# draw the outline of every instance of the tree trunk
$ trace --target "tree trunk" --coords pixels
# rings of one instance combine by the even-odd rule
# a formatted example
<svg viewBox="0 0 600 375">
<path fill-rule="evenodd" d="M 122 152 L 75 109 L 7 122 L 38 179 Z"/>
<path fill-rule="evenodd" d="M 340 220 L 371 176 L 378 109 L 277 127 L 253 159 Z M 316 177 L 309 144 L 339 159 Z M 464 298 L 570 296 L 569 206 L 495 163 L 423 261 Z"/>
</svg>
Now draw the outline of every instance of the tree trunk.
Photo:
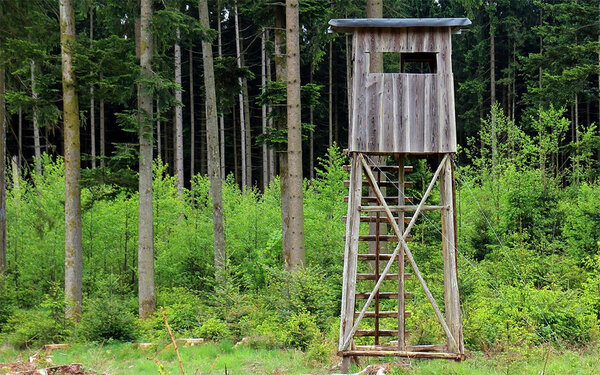
<svg viewBox="0 0 600 375">
<path fill-rule="evenodd" d="M 241 148 L 242 172 L 242 186 L 245 187 L 249 185 L 247 170 L 247 166 L 246 149 L 248 145 L 246 143 L 246 123 L 244 105 L 245 100 L 244 97 L 244 87 L 243 80 L 240 76 L 238 83 L 241 91 L 238 96 L 239 102 L 239 108 L 240 126 L 241 134 L 240 138 Z M 238 69 L 242 67 L 240 37 L 239 15 L 237 1 L 234 1 L 234 8 L 235 32 L 236 55 Z"/>
<path fill-rule="evenodd" d="M 305 262 L 303 195 L 302 150 L 301 117 L 301 100 L 300 93 L 301 89 L 300 72 L 299 20 L 299 5 L 298 0 L 286 0 L 286 56 L 287 78 L 287 106 L 288 140 L 289 205 L 289 226 L 290 236 L 288 257 L 286 261 L 286 268 L 293 271 L 303 267 Z"/>
<path fill-rule="evenodd" d="M 275 151 L 273 147 L 268 149 L 269 169 L 268 183 L 272 182 L 275 177 L 276 173 L 276 166 Z M 268 81 L 272 81 L 272 76 L 271 61 L 270 54 L 266 53 L 267 78 Z M 267 124 L 268 128 L 273 128 L 273 119 L 269 118 Z M 270 41 L 270 35 L 268 29 L 266 32 L 266 39 Z M 267 113 L 270 114 L 272 110 L 272 106 L 268 106 Z"/>
<path fill-rule="evenodd" d="M 248 188 L 253 186 L 252 167 L 252 151 L 251 128 L 251 121 L 249 103 L 249 99 L 248 80 L 244 77 L 242 81 L 243 92 L 243 96 L 245 133 L 245 139 L 246 151 L 245 155 L 246 161 L 246 172 Z M 242 65 L 245 66 L 244 56 L 242 53 Z"/>
<path fill-rule="evenodd" d="M 30 67 L 31 65 L 31 81 L 32 97 L 34 102 L 33 115 L 33 123 L 34 145 L 35 169 L 37 175 L 41 175 L 41 154 L 40 137 L 38 121 L 38 117 L 37 100 L 38 96 L 36 87 L 35 70 L 36 69 L 34 60 L 31 60 Z"/>
<path fill-rule="evenodd" d="M 203 40 L 202 43 L 204 74 L 204 79 L 206 94 L 206 123 L 208 156 L 207 160 L 210 183 L 210 195 L 212 199 L 213 213 L 214 258 L 217 281 L 222 280 L 225 276 L 226 256 L 223 223 L 222 192 L 222 184 L 219 151 L 219 131 L 217 119 L 217 108 L 215 82 L 213 62 L 212 45 L 207 41 Z M 199 4 L 200 21 L 204 30 L 210 28 L 209 16 L 207 0 L 201 0 Z M 222 283 L 217 282 L 217 285 L 222 285 Z"/>
<path fill-rule="evenodd" d="M 281 206 L 282 228 L 282 242 L 283 256 L 286 261 L 289 257 L 290 242 L 289 221 L 289 193 L 288 157 L 287 153 L 283 151 L 279 151 L 279 163 Z M 286 15 L 285 8 L 279 5 L 274 7 L 274 52 L 276 80 L 281 81 L 287 79 L 286 66 L 286 59 L 283 50 L 285 42 L 286 32 Z M 277 125 L 278 130 L 286 129 L 285 119 L 281 115 Z"/>
<path fill-rule="evenodd" d="M 314 129 L 310 131 L 309 142 L 309 177 L 311 181 L 314 177 Z M 311 102 L 309 110 L 309 123 L 314 127 L 314 107 Z M 310 76 L 309 80 L 312 85 L 313 82 L 313 65 L 311 61 L 309 76 Z"/>
<path fill-rule="evenodd" d="M 156 100 L 156 128 L 157 150 L 157 157 L 163 161 L 164 163 L 164 159 L 162 157 L 162 152 L 161 131 L 160 110 L 160 103 L 158 97 Z"/>
<path fill-rule="evenodd" d="M 5 70 L 3 65 L 0 69 L 0 286 L 4 285 L 4 278 L 6 271 L 6 121 L 5 84 Z"/>
<path fill-rule="evenodd" d="M 92 84 L 90 87 L 90 121 L 91 143 L 91 160 L 92 168 L 96 168 L 96 145 L 95 122 L 95 107 L 94 88 Z M 93 7 L 90 7 L 90 22 L 89 26 L 90 38 L 90 48 L 93 44 L 94 33 L 93 22 Z"/>
<path fill-rule="evenodd" d="M 266 79 L 266 61 L 265 38 L 266 40 L 265 30 L 263 29 L 261 37 L 261 86 L 262 86 L 261 90 L 264 94 L 265 91 Z M 268 178 L 269 174 L 269 168 L 268 153 L 266 143 L 263 143 L 262 148 L 262 180 L 263 192 L 267 187 L 269 182 Z M 262 130 L 263 136 L 267 131 L 267 108 L 264 103 L 261 107 L 262 114 L 261 118 L 262 122 Z"/>
<path fill-rule="evenodd" d="M 495 32 L 491 17 L 490 18 L 490 99 L 491 120 L 492 152 L 492 171 L 494 182 L 497 177 L 496 171 L 497 165 L 497 145 L 496 122 L 496 116 L 493 112 L 493 109 L 496 104 L 496 93 L 495 70 Z"/>
<path fill-rule="evenodd" d="M 225 162 L 225 119 L 223 113 L 219 113 L 220 138 L 220 154 L 221 178 L 224 179 L 226 178 Z M 217 16 L 218 38 L 218 57 L 222 59 L 222 43 L 221 20 L 221 5 L 220 1 L 217 1 Z"/>
<path fill-rule="evenodd" d="M 73 0 L 60 0 L 60 33 L 62 72 L 63 106 L 64 136 L 65 182 L 65 287 L 66 317 L 78 321 L 81 313 L 82 293 L 82 234 L 80 188 L 80 141 L 78 96 L 76 90 L 76 81 L 73 69 L 73 61 L 75 38 L 75 25 Z"/>
<path fill-rule="evenodd" d="M 101 156 L 100 164 L 102 168 L 105 167 L 106 150 L 105 137 L 105 119 L 104 102 L 104 98 L 100 98 L 99 107 L 99 115 L 100 147 L 100 158 Z M 100 80 L 104 79 L 102 73 L 100 75 Z"/>
<path fill-rule="evenodd" d="M 328 145 L 330 149 L 333 144 L 333 42 L 331 39 L 329 42 L 329 52 L 328 79 L 329 77 L 328 92 L 329 110 L 328 117 L 329 124 L 328 132 L 329 130 Z"/>
<path fill-rule="evenodd" d="M 190 106 L 190 179 L 193 179 L 195 171 L 195 121 L 194 94 L 193 71 L 193 51 L 190 46 L 188 59 L 189 65 L 189 84 Z"/>
<path fill-rule="evenodd" d="M 20 105 L 18 108 L 18 123 L 17 136 L 18 150 L 17 165 L 18 169 L 20 169 L 22 164 L 23 153 L 22 151 L 23 147 L 22 138 L 22 125 L 23 121 L 22 108 Z"/>
<path fill-rule="evenodd" d="M 181 49 L 179 44 L 180 34 L 179 27 L 176 31 L 177 40 L 174 46 L 175 82 L 178 87 L 175 89 L 175 97 L 176 103 L 175 107 L 174 142 L 174 156 L 177 179 L 178 192 L 181 198 L 183 194 L 184 180 L 183 153 L 183 124 L 182 99 L 182 78 Z"/>
<path fill-rule="evenodd" d="M 138 236 L 138 282 L 139 314 L 142 319 L 148 317 L 155 309 L 154 266 L 153 221 L 153 191 L 152 184 L 153 176 L 152 172 L 153 150 L 152 112 L 153 110 L 151 88 L 143 79 L 138 92 L 140 110 L 139 139 L 140 145 L 139 168 L 139 213 Z M 142 77 L 149 81 L 152 75 L 152 60 L 153 40 L 150 28 L 152 20 L 152 0 L 141 0 L 140 51 L 140 62 Z"/>
</svg>

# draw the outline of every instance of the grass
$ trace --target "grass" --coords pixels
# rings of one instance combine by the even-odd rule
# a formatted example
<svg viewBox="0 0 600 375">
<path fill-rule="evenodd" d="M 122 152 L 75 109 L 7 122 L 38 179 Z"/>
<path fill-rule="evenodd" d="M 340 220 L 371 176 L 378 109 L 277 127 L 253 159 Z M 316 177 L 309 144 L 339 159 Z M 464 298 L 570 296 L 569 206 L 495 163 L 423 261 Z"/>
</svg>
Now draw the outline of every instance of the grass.
<svg viewBox="0 0 600 375">
<path fill-rule="evenodd" d="M 600 347 L 581 352 L 575 351 L 549 352 L 541 347 L 522 353 L 516 352 L 499 354 L 488 358 L 478 353 L 462 363 L 442 360 L 405 360 L 405 366 L 396 366 L 397 362 L 392 359 L 381 359 L 382 363 L 393 364 L 391 373 L 395 375 L 483 375 L 493 374 L 504 375 L 539 374 L 545 369 L 544 375 L 600 375 Z M 310 360 L 307 354 L 296 350 L 254 349 L 247 347 L 235 347 L 229 342 L 203 344 L 193 347 L 181 347 L 180 351 L 184 365 L 187 374 L 224 374 L 227 367 L 230 374 L 329 374 L 331 363 L 336 361 L 334 357 L 320 364 Z M 53 364 L 83 363 L 86 368 L 100 373 L 105 372 L 113 375 L 128 374 L 180 374 L 176 353 L 171 349 L 165 350 L 156 356 L 156 361 L 151 358 L 158 348 L 141 349 L 127 343 L 111 343 L 106 345 L 88 344 L 76 344 L 67 349 L 53 351 L 50 355 Z M 3 348 L 0 352 L 0 362 L 25 361 L 36 351 L 18 351 Z M 374 363 L 363 360 L 363 364 Z"/>
</svg>

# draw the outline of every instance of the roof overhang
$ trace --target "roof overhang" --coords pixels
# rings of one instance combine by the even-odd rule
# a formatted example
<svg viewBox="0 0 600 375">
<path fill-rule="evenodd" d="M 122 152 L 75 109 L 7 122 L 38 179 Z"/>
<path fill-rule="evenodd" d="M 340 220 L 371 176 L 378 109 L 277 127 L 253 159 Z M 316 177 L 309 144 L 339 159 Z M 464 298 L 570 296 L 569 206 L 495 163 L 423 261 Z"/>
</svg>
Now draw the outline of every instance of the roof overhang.
<svg viewBox="0 0 600 375">
<path fill-rule="evenodd" d="M 350 33 L 359 28 L 392 28 L 427 27 L 440 27 L 444 28 L 448 27 L 458 33 L 462 27 L 471 25 L 471 21 L 467 18 L 357 18 L 355 19 L 331 19 L 329 22 L 329 30 L 341 33 Z"/>
</svg>

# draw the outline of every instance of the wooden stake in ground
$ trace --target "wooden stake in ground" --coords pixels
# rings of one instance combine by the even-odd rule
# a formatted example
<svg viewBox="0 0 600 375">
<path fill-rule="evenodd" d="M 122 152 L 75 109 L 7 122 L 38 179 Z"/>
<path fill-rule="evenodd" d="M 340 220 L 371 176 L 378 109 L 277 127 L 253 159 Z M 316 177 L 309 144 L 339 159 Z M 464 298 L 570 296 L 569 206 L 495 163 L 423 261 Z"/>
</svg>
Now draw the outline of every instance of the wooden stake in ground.
<svg viewBox="0 0 600 375">
<path fill-rule="evenodd" d="M 169 335 L 171 339 L 173 346 L 177 356 L 180 368 L 182 375 L 185 375 L 185 371 L 183 365 L 183 363 L 181 359 L 176 341 L 172 332 L 169 325 L 166 315 L 165 315 L 163 307 L 160 309 L 162 316 Z"/>
</svg>

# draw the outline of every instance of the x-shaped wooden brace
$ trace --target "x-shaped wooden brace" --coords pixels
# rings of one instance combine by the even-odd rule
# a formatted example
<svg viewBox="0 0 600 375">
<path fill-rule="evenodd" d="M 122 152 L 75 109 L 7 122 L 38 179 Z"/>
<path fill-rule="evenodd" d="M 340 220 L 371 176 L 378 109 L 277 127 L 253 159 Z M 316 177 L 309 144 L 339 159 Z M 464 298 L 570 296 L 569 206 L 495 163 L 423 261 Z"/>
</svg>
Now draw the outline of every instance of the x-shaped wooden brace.
<svg viewBox="0 0 600 375">
<path fill-rule="evenodd" d="M 408 236 L 436 182 L 443 167 L 448 160 L 448 154 L 445 155 L 439 165 L 428 187 L 410 221 L 404 233 L 401 233 L 400 229 L 379 187 L 370 167 L 361 153 L 358 156 L 366 173 L 373 190 L 384 209 L 388 220 L 399 240 L 399 242 L 379 278 L 373 290 L 370 294 L 347 337 L 345 339 L 341 348 L 342 351 L 348 348 L 357 329 L 369 306 L 382 284 L 401 248 L 403 247 L 408 260 L 432 307 L 449 340 L 454 347 L 458 347 L 458 343 L 452 334 L 436 302 L 418 268 L 411 251 L 407 245 L 406 240 Z"/>
</svg>

